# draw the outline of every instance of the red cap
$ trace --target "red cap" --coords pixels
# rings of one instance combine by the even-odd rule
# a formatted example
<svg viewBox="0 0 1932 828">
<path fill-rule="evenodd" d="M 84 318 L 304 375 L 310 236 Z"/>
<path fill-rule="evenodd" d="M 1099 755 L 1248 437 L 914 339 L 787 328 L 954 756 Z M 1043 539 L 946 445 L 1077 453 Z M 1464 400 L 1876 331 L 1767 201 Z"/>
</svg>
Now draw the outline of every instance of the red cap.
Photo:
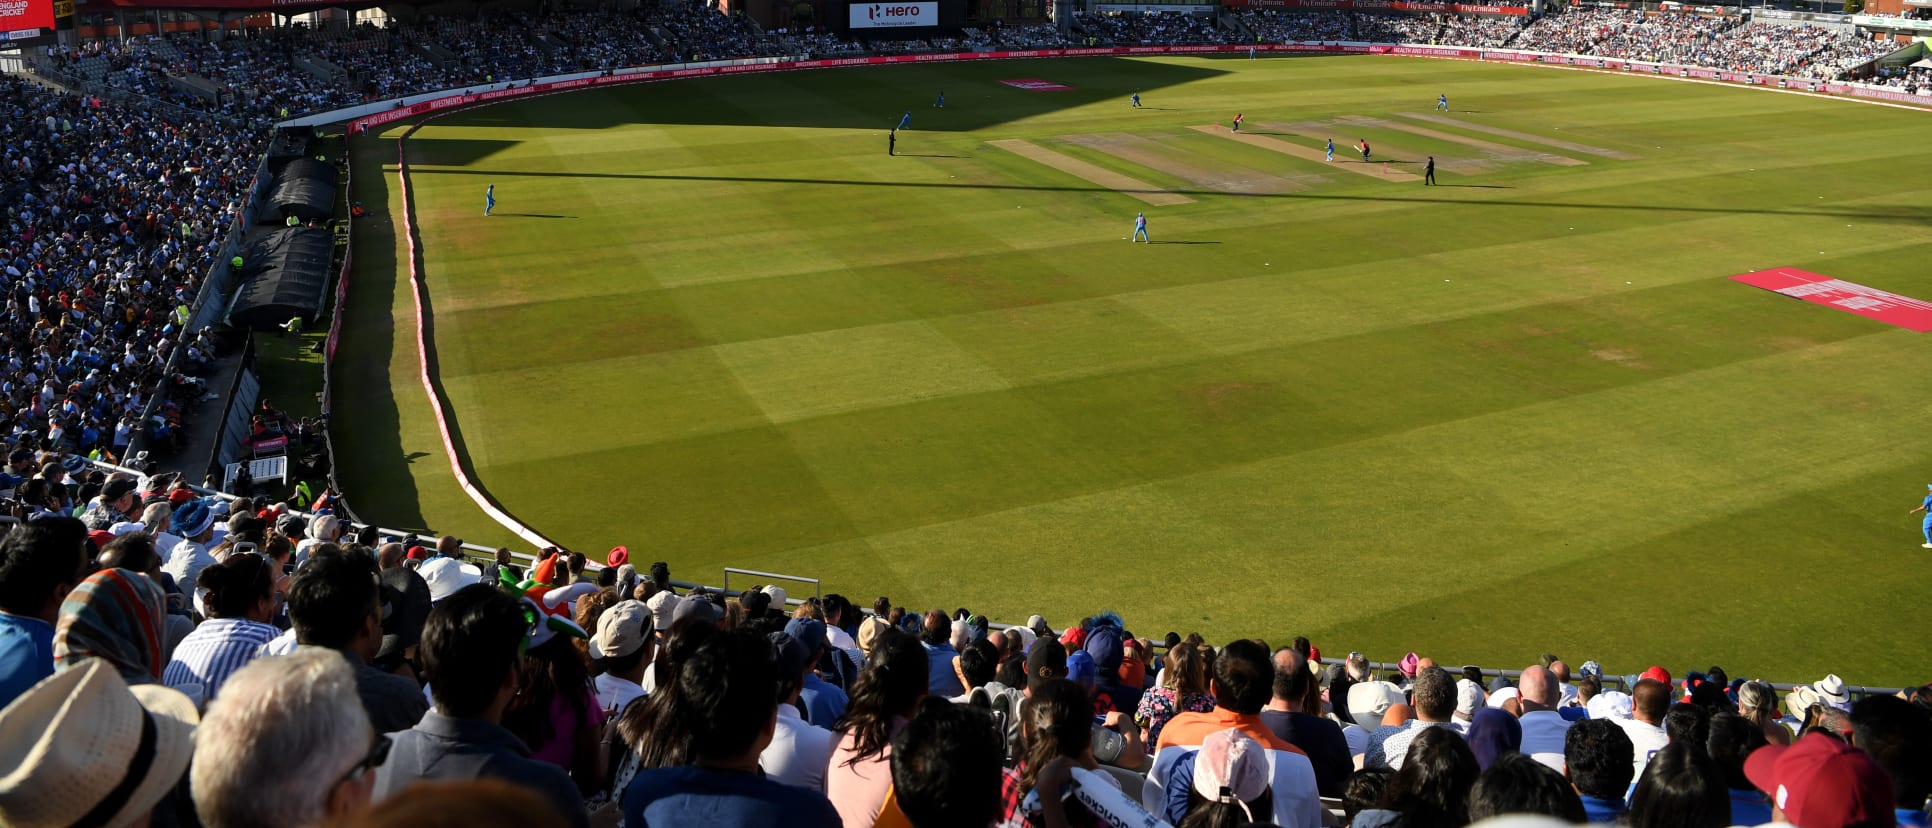
<svg viewBox="0 0 1932 828">
<path fill-rule="evenodd" d="M 1660 666 L 1653 665 L 1641 674 L 1640 679 L 1650 679 L 1658 681 L 1664 684 L 1667 688 L 1673 683 L 1671 673 Z"/>
<path fill-rule="evenodd" d="M 175 489 L 168 494 L 168 499 L 171 505 L 178 506 L 183 504 L 195 498 L 193 490 L 182 488 L 184 489 Z"/>
<path fill-rule="evenodd" d="M 1786 821 L 1803 828 L 1843 828 L 1896 825 L 1892 781 L 1868 754 L 1828 735 L 1812 732 L 1790 746 L 1769 745 L 1752 752 L 1745 762 L 1746 775 L 1753 785 L 1770 797 Z"/>
<path fill-rule="evenodd" d="M 406 550 L 406 558 L 414 560 L 423 560 L 426 556 L 426 551 L 423 546 L 413 545 Z"/>
<path fill-rule="evenodd" d="M 116 537 L 112 532 L 104 530 L 95 530 L 89 532 L 87 536 L 97 549 L 103 548 Z"/>
<path fill-rule="evenodd" d="M 1318 647 L 1314 647 L 1311 643 L 1310 648 L 1310 653 L 1308 659 L 1310 662 L 1318 664 L 1321 663 L 1321 653 Z"/>
<path fill-rule="evenodd" d="M 625 565 L 628 561 L 629 556 L 628 549 L 623 546 L 615 546 L 607 555 L 606 561 L 609 566 L 616 567 Z"/>
</svg>

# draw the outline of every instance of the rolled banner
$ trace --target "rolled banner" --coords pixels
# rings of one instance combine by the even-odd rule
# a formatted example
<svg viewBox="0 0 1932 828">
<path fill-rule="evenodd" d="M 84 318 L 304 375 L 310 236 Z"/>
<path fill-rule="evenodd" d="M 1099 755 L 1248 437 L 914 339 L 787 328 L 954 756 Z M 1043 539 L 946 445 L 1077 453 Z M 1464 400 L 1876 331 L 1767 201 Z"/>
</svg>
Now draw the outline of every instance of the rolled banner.
<svg viewBox="0 0 1932 828">
<path fill-rule="evenodd" d="M 1073 795 L 1094 814 L 1115 828 L 1171 828 L 1168 824 L 1148 812 L 1134 799 L 1123 793 L 1114 781 L 1104 773 L 1075 768 L 1071 771 L 1074 782 Z"/>
</svg>

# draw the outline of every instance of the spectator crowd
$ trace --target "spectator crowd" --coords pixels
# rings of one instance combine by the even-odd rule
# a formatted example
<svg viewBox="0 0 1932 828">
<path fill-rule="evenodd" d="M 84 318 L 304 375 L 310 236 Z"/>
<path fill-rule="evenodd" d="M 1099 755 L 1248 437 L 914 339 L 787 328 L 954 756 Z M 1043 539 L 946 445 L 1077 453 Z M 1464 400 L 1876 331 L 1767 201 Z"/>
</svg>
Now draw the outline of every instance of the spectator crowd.
<svg viewBox="0 0 1932 828">
<path fill-rule="evenodd" d="M 837 594 L 792 601 L 782 587 L 680 592 L 662 561 L 639 573 L 620 546 L 595 570 L 580 555 L 550 548 L 525 570 L 503 549 L 487 567 L 463 559 L 460 539 L 387 538 L 323 512 L 306 516 L 264 501 L 204 499 L 175 481 L 70 469 L 55 456 L 15 455 L 6 471 L 46 485 L 103 491 L 76 516 L 39 516 L 0 536 L 0 824 L 12 826 L 670 826 L 1059 826 L 1104 825 L 1457 828 L 1495 818 L 1650 828 L 1714 828 L 1782 822 L 1805 828 L 1925 826 L 1932 783 L 1932 687 L 1856 699 L 1835 674 L 1786 692 L 1712 668 L 1678 677 L 1659 665 L 1625 678 L 1545 654 L 1511 681 L 1411 653 L 1383 672 L 1358 652 L 1327 660 L 1309 640 L 1210 642 L 1169 632 L 1157 645 L 1108 610 L 1055 631 L 1041 615 L 1002 630 L 968 609 L 909 611 L 880 596 L 867 611 Z"/>
</svg>

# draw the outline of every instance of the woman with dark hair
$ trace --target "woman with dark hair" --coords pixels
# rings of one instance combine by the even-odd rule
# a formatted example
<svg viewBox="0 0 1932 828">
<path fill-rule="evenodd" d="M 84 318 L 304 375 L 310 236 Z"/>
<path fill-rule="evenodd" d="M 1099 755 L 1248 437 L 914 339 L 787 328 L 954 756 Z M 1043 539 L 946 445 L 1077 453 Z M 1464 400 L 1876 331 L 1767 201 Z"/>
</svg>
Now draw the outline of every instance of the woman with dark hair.
<svg viewBox="0 0 1932 828">
<path fill-rule="evenodd" d="M 1470 794 L 1469 819 L 1479 821 L 1492 817 L 1515 814 L 1528 814 L 1554 817 L 1573 824 L 1585 824 L 1587 816 L 1578 792 L 1563 775 L 1524 754 L 1512 752 L 1500 755 L 1482 772 Z"/>
<path fill-rule="evenodd" d="M 852 690 L 847 709 L 833 728 L 840 738 L 826 775 L 826 792 L 847 826 L 871 826 L 878 820 L 891 785 L 890 742 L 907 723 L 928 691 L 928 660 L 925 648 L 913 636 L 893 629 L 879 634 Z"/>
<path fill-rule="evenodd" d="M 1029 824 L 1085 826 L 1104 824 L 1081 804 L 1061 801 L 1072 767 L 1095 771 L 1100 767 L 1092 752 L 1092 703 L 1085 690 L 1071 681 L 1058 679 L 1045 682 L 1034 689 L 1021 708 L 1022 732 L 1024 747 L 1020 764 L 1020 794 L 1025 797 L 1025 809 Z"/>
<path fill-rule="evenodd" d="M 720 632 L 714 624 L 701 618 L 687 617 L 673 624 L 667 632 L 665 642 L 658 647 L 652 669 L 658 675 L 666 677 L 659 685 L 659 689 L 625 709 L 616 725 L 617 734 L 631 752 L 620 765 L 615 790 L 622 790 L 636 770 L 683 766 L 694 760 L 690 733 L 687 729 L 676 677 L 683 663 L 704 644 Z"/>
<path fill-rule="evenodd" d="M 1673 742 L 1655 754 L 1637 783 L 1627 817 L 1629 828 L 1724 828 L 1731 824 L 1731 804 L 1720 769 L 1707 757 L 1701 748 Z"/>
<path fill-rule="evenodd" d="M 1207 662 L 1203 653 L 1194 645 L 1184 642 L 1168 651 L 1158 687 L 1148 690 L 1141 698 L 1134 716 L 1135 723 L 1142 729 L 1143 744 L 1157 745 L 1159 736 L 1167 721 L 1182 712 L 1212 712 L 1215 700 L 1208 692 Z"/>
<path fill-rule="evenodd" d="M 584 793 L 595 793 L 601 786 L 604 760 L 600 750 L 600 732 L 606 718 L 597 702 L 585 656 L 577 648 L 574 636 L 555 634 L 541 644 L 529 647 L 522 657 L 518 675 L 518 689 L 502 719 L 502 726 L 520 738 L 529 747 L 531 759 L 548 762 L 568 771 Z"/>
<path fill-rule="evenodd" d="M 1469 823 L 1468 797 L 1482 769 L 1462 736 L 1444 728 L 1426 728 L 1412 741 L 1403 766 L 1392 776 L 1377 808 L 1361 812 L 1354 823 L 1354 828 L 1461 828 Z"/>
<path fill-rule="evenodd" d="M 274 639 L 281 632 L 268 622 L 280 610 L 274 586 L 280 572 L 261 554 L 237 554 L 224 562 L 204 568 L 197 577 L 196 590 L 205 595 L 200 604 L 207 618 L 181 641 L 163 673 L 163 684 L 180 689 L 199 685 L 201 702 L 213 701 L 228 676 L 254 659 L 261 646 Z"/>
<path fill-rule="evenodd" d="M 1731 825 L 1761 825 L 1772 821 L 1771 809 L 1768 801 L 1744 774 L 1744 761 L 1750 753 L 1767 745 L 1767 738 L 1759 726 L 1742 716 L 1721 710 L 1710 718 L 1706 752 L 1723 778 L 1730 803 Z"/>
</svg>

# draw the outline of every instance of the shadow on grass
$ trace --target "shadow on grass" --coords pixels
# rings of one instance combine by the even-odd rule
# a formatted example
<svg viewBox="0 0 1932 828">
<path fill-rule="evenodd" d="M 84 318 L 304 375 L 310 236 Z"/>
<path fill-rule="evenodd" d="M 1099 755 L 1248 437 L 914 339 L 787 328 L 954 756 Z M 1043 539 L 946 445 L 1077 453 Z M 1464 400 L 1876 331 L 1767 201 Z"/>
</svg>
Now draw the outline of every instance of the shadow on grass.
<svg viewBox="0 0 1932 828">
<path fill-rule="evenodd" d="M 1217 245 L 1223 243 L 1219 241 L 1179 240 L 1159 240 L 1146 242 L 1151 245 Z"/>
<path fill-rule="evenodd" d="M 1125 102 L 1134 91 L 1159 90 L 1228 73 L 1205 65 L 1113 57 L 1089 57 L 830 68 L 637 84 L 597 90 L 599 104 L 591 105 L 578 93 L 497 104 L 442 116 L 436 126 L 597 130 L 641 124 L 888 129 L 909 109 L 915 116 L 914 128 L 922 131 L 968 132 L 1099 102 Z M 493 152 L 496 141 L 410 138 L 412 164 L 423 167 L 460 165 L 462 157 Z M 1073 87 L 1048 93 L 1014 88 L 1000 82 L 1016 78 L 1044 78 Z M 948 107 L 940 111 L 930 108 L 934 90 L 948 91 Z"/>
<path fill-rule="evenodd" d="M 417 457 L 405 453 L 401 441 L 400 414 L 390 373 L 397 321 L 391 313 L 401 275 L 395 251 L 398 220 L 390 210 L 385 209 L 355 222 L 354 254 L 346 305 L 335 312 L 346 314 L 335 362 L 330 431 L 336 451 L 337 474 L 349 496 L 349 508 L 363 518 L 404 530 L 426 528 L 419 498 L 409 467 Z M 394 182 L 384 171 L 383 160 L 395 158 L 393 141 L 372 136 L 351 142 L 355 199 L 387 208 Z"/>
<path fill-rule="evenodd" d="M 494 213 L 495 216 L 547 219 L 575 219 L 579 217 L 572 215 L 546 214 L 519 212 Z"/>
<path fill-rule="evenodd" d="M 950 188 L 1024 192 L 1098 193 L 1160 192 L 1199 197 L 1235 196 L 1222 190 L 1174 188 L 1155 191 L 1117 190 L 1096 186 L 1002 184 L 731 176 L 625 173 L 517 172 L 519 177 L 598 178 L 662 181 L 727 182 L 789 186 L 804 185 L 934 189 Z M 1809 209 L 1681 206 L 1649 202 L 1638 204 L 1573 203 L 1513 200 L 1480 202 L 1502 208 L 1570 209 L 1730 215 L 1818 216 L 1918 223 L 1932 221 L 1932 205 L 1899 205 L 1877 208 L 1852 206 L 1843 208 L 1823 207 Z M 1243 198 L 1382 203 L 1441 203 L 1435 199 L 1401 196 L 1298 192 L 1294 193 L 1238 193 Z M 449 175 L 506 176 L 512 173 L 484 170 L 437 170 L 416 172 L 420 176 Z M 1481 188 L 1514 189 L 1503 185 L 1442 185 Z"/>
</svg>

